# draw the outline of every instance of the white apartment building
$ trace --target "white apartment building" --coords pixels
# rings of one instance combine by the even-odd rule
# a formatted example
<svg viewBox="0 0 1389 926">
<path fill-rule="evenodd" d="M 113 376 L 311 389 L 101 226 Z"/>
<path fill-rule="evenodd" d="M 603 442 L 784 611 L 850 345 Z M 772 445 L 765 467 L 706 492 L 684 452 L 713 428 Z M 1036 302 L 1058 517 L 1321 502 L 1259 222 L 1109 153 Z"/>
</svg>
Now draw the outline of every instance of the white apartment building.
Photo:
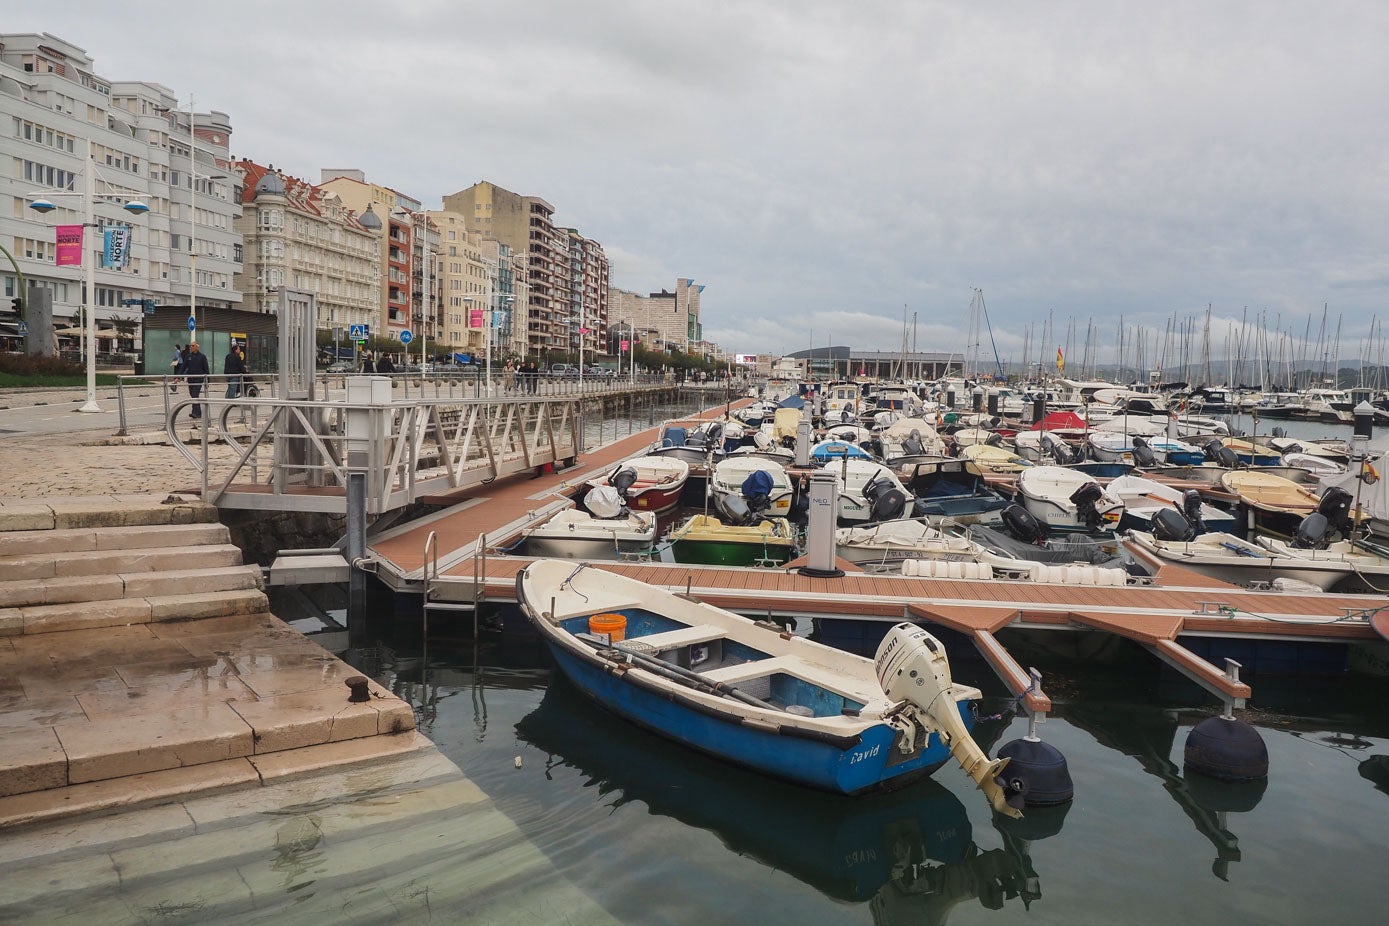
<svg viewBox="0 0 1389 926">
<path fill-rule="evenodd" d="M 241 300 L 233 281 L 241 259 L 241 240 L 233 225 L 240 209 L 229 164 L 230 121 L 226 113 L 183 111 L 173 90 L 153 82 L 111 82 L 95 73 L 93 60 L 83 49 L 49 34 L 0 34 L 0 154 L 11 167 L 0 175 L 0 239 L 30 286 L 50 291 L 56 323 L 75 325 L 84 302 L 85 266 L 56 266 L 56 226 L 83 224 L 87 170 L 94 172 L 93 227 L 84 230 L 83 260 L 95 261 L 93 304 L 99 330 L 99 350 L 110 350 L 117 338 L 117 322 L 128 331 L 137 330 L 141 307 L 125 303 L 149 300 L 161 305 L 237 306 Z M 133 229 L 129 263 L 121 270 L 100 267 L 103 228 L 123 224 Z M 14 267 L 4 260 L 0 272 L 5 297 L 20 295 Z M 148 214 L 134 217 L 122 207 L 133 198 L 149 206 Z M 45 215 L 28 208 L 39 197 L 57 206 Z M 0 304 L 7 313 L 11 298 Z"/>
</svg>

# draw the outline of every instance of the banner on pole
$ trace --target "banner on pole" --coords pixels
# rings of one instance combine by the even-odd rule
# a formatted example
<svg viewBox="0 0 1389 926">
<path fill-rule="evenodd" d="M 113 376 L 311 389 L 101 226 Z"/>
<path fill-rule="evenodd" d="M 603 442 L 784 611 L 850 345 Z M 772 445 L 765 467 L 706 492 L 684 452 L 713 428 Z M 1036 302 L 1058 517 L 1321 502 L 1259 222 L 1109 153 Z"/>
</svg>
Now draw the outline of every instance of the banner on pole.
<svg viewBox="0 0 1389 926">
<path fill-rule="evenodd" d="M 481 309 L 472 309 L 470 312 L 470 328 L 478 329 L 484 327 L 484 311 Z"/>
<path fill-rule="evenodd" d="M 630 348 L 630 341 L 625 339 L 620 341 L 620 351 L 628 351 Z"/>
<path fill-rule="evenodd" d="M 56 266 L 80 266 L 82 262 L 82 253 L 84 225 L 61 225 L 56 227 Z"/>
<path fill-rule="evenodd" d="M 111 226 L 104 229 L 104 242 L 102 267 L 109 269 L 125 269 L 129 263 L 130 258 L 131 228 L 127 226 Z"/>
</svg>

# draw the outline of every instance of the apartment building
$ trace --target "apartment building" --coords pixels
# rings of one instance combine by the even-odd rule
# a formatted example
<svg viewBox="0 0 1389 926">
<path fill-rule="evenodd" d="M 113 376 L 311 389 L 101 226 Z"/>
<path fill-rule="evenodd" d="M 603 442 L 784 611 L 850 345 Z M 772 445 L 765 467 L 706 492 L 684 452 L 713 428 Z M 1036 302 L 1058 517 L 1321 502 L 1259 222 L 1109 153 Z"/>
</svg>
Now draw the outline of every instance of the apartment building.
<svg viewBox="0 0 1389 926">
<path fill-rule="evenodd" d="M 508 323 L 513 327 L 512 342 L 520 346 L 519 330 L 524 322 L 525 353 L 534 356 L 577 350 L 580 328 L 587 328 L 584 348 L 598 350 L 606 334 L 609 265 L 600 245 L 570 229 L 554 226 L 554 207 L 539 197 L 519 195 L 485 181 L 443 198 L 444 210 L 462 216 L 468 230 L 499 243 L 511 257 L 505 262 L 516 276 Z M 497 257 L 500 272 L 502 252 Z"/>
<path fill-rule="evenodd" d="M 700 297 L 703 287 L 686 278 L 678 278 L 674 292 L 665 289 L 645 295 L 613 287 L 608 293 L 608 316 L 611 324 L 624 323 L 635 329 L 648 349 L 665 350 L 679 349 L 683 352 L 706 353 L 719 350 L 716 345 L 704 343 L 700 315 Z"/>
<path fill-rule="evenodd" d="M 244 158 L 233 165 L 234 172 L 241 178 L 242 214 L 235 224 L 244 241 L 242 272 L 237 276 L 235 285 L 244 295 L 245 307 L 268 313 L 276 312 L 281 287 L 314 292 L 317 302 L 319 329 L 364 324 L 378 326 L 382 273 L 380 258 L 384 222 L 370 209 L 360 214 L 346 206 L 337 194 Z"/>
<path fill-rule="evenodd" d="M 85 261 L 96 267 L 90 300 L 98 326 L 98 351 L 135 347 L 143 303 L 236 307 L 241 301 L 235 282 L 243 251 L 235 223 L 241 209 L 228 153 L 232 129 L 227 113 L 182 111 L 175 92 L 159 83 L 109 81 L 96 73 L 93 59 L 80 47 L 48 34 L 0 34 L 0 154 L 11 166 L 0 182 L 0 236 L 30 287 L 48 291 L 60 333 L 78 324 L 85 303 Z M 56 226 L 83 224 L 87 170 L 92 172 L 94 228 L 84 229 L 82 265 L 56 265 Z M 102 267 L 103 231 L 112 225 L 131 228 L 131 239 L 124 267 Z M 5 298 L 0 304 L 0 334 L 12 334 L 19 320 L 10 313 L 11 299 L 21 294 L 14 266 L 0 268 Z M 122 208 L 135 198 L 150 208 L 138 218 Z M 39 197 L 57 207 L 45 215 L 27 207 Z"/>
<path fill-rule="evenodd" d="M 568 349 L 573 353 L 582 350 L 591 354 L 606 350 L 609 315 L 608 295 L 610 267 L 601 245 L 580 235 L 575 228 L 564 229 L 563 258 L 556 262 L 555 285 L 561 304 L 567 306 Z"/>
</svg>

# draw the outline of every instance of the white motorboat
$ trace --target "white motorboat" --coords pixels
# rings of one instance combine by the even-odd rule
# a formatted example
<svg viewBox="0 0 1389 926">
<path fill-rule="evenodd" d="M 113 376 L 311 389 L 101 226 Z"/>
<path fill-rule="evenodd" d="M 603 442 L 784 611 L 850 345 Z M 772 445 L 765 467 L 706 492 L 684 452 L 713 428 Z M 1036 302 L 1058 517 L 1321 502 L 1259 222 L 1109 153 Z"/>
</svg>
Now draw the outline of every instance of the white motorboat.
<svg viewBox="0 0 1389 926">
<path fill-rule="evenodd" d="M 623 461 L 605 473 L 586 482 L 590 488 L 608 485 L 618 488 L 628 506 L 634 509 L 659 513 L 669 510 L 677 505 L 690 471 L 689 463 L 677 458 L 650 455 Z"/>
<path fill-rule="evenodd" d="M 1126 540 L 1134 552 L 1189 568 L 1203 575 L 1239 586 L 1264 585 L 1275 587 L 1278 579 L 1313 585 L 1324 592 L 1354 572 L 1353 567 L 1345 562 L 1330 559 L 1318 560 L 1283 555 L 1227 533 L 1207 533 L 1188 541 L 1159 540 L 1146 531 L 1128 531 Z"/>
<path fill-rule="evenodd" d="M 848 522 L 863 522 L 900 519 L 909 511 L 913 500 L 896 475 L 889 467 L 869 459 L 853 459 L 843 458 L 827 465 L 826 470 L 834 473 L 839 479 L 839 519 Z"/>
<path fill-rule="evenodd" d="M 890 464 L 901 457 L 928 456 L 944 456 L 946 452 L 945 444 L 934 427 L 925 418 L 901 418 L 882 431 L 879 436 L 883 447 L 882 454 L 884 461 Z"/>
<path fill-rule="evenodd" d="M 1152 533 L 1154 517 L 1164 510 L 1180 516 L 1186 527 L 1198 534 L 1209 532 L 1229 532 L 1237 526 L 1237 519 L 1233 513 L 1204 502 L 1197 490 L 1191 489 L 1184 492 L 1160 482 L 1140 476 L 1129 474 L 1112 479 L 1106 487 L 1108 492 L 1121 500 L 1126 508 L 1120 522 L 1120 529 L 1135 529 Z"/>
<path fill-rule="evenodd" d="M 792 483 L 783 466 L 769 459 L 743 454 L 726 458 L 715 465 L 708 489 L 718 508 L 728 517 L 739 521 L 750 515 L 784 517 L 791 511 L 793 492 Z M 744 511 L 732 504 L 733 500 L 741 501 Z M 764 475 L 754 477 L 757 472 Z"/>
<path fill-rule="evenodd" d="M 1302 548 L 1273 537 L 1261 536 L 1255 539 L 1258 544 L 1277 556 L 1310 561 L 1342 563 L 1350 568 L 1354 577 L 1346 582 L 1366 591 L 1381 593 L 1389 592 L 1389 548 L 1363 540 L 1340 540 L 1316 548 Z"/>
<path fill-rule="evenodd" d="M 620 515 L 613 517 L 598 517 L 589 512 L 574 508 L 564 509 L 542 524 L 522 531 L 527 555 L 582 560 L 617 560 L 628 554 L 645 553 L 652 549 L 657 533 L 656 516 L 650 512 L 633 512 L 622 506 Z"/>
<path fill-rule="evenodd" d="M 1019 471 L 1017 486 L 1024 507 L 1038 520 L 1052 530 L 1093 532 L 1115 530 L 1125 510 L 1123 502 L 1103 489 L 1095 479 L 1083 473 L 1061 466 L 1039 465 Z"/>
<path fill-rule="evenodd" d="M 839 528 L 836 532 L 836 555 L 864 567 L 873 567 L 873 571 L 897 571 L 904 560 L 933 559 L 974 562 L 983 551 L 982 547 L 963 536 L 943 532 L 921 520 L 903 519 L 876 523 L 860 527 Z"/>
</svg>

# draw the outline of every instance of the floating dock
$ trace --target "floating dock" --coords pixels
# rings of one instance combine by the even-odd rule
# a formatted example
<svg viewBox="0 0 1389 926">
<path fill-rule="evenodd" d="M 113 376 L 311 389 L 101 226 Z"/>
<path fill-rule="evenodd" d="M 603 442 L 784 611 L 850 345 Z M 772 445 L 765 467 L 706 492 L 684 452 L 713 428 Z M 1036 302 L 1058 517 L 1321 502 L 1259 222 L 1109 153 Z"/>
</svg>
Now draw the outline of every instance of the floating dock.
<svg viewBox="0 0 1389 926">
<path fill-rule="evenodd" d="M 1179 566 L 1147 562 L 1154 573 L 1149 584 L 1104 588 L 1016 581 L 915 578 L 865 573 L 843 561 L 844 577 L 814 578 L 794 571 L 799 561 L 778 569 L 718 567 L 650 562 L 595 562 L 591 566 L 692 595 L 711 604 L 753 616 L 900 621 L 905 619 L 946 626 L 968 636 L 1013 693 L 1026 698 L 1029 709 L 1043 713 L 1051 706 L 1033 679 L 996 638 L 1004 629 L 1111 633 L 1133 640 L 1229 704 L 1242 707 L 1250 688 L 1238 679 L 1238 665 L 1215 666 L 1176 641 L 1181 637 L 1235 637 L 1302 642 L 1371 643 L 1382 639 L 1370 620 L 1386 605 L 1380 596 L 1309 594 L 1251 590 L 1216 581 Z M 496 552 L 511 546 L 520 531 L 567 506 L 584 481 L 648 449 L 660 435 L 658 428 L 606 445 L 566 471 L 503 481 L 436 500 L 454 504 L 435 515 L 386 532 L 368 542 L 378 576 L 394 589 L 426 595 L 427 606 L 465 611 L 483 602 L 513 602 L 515 577 L 533 558 Z M 692 425 L 723 413 L 722 406 L 674 424 Z"/>
</svg>

